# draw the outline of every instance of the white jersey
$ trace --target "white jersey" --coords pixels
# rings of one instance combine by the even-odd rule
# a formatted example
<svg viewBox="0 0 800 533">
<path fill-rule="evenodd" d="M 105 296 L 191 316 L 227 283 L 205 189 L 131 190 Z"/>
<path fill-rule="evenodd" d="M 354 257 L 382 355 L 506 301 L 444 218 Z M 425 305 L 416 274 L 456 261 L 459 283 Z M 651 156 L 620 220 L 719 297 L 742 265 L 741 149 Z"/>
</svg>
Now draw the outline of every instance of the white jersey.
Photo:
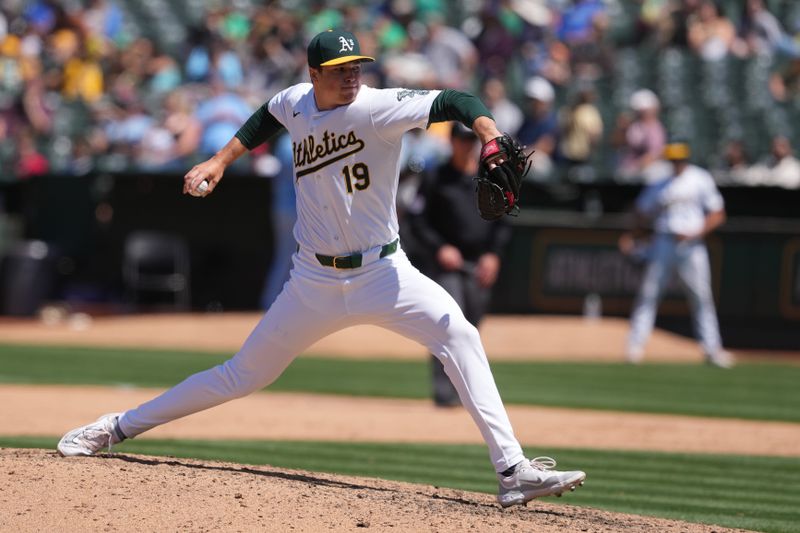
<svg viewBox="0 0 800 533">
<path fill-rule="evenodd" d="M 293 233 L 299 246 L 320 254 L 335 256 L 351 254 L 386 244 L 397 238 L 398 232 L 396 197 L 403 134 L 412 128 L 426 128 L 432 103 L 440 91 L 425 91 L 401 89 L 376 89 L 362 85 L 353 103 L 322 112 L 317 108 L 312 85 L 302 82 L 275 95 L 268 103 L 268 111 L 287 128 L 293 143 L 298 219 Z"/>
<path fill-rule="evenodd" d="M 318 340 L 338 330 L 360 324 L 378 325 L 418 342 L 438 358 L 489 447 L 489 454 L 496 471 L 501 473 L 526 459 L 509 421 L 496 386 L 477 330 L 466 318 L 451 295 L 412 265 L 401 246 L 382 256 L 381 247 L 397 239 L 396 199 L 401 141 L 406 130 L 427 125 L 432 105 L 440 91 L 419 91 L 399 89 L 377 90 L 362 86 L 354 103 L 323 112 L 316 108 L 312 84 L 298 84 L 278 94 L 267 103 L 268 112 L 287 128 L 293 143 L 298 215 L 293 234 L 301 248 L 293 255 L 293 267 L 288 281 L 236 355 L 225 363 L 191 377 L 152 400 L 125 413 L 119 420 L 119 430 L 128 438 L 175 419 L 259 390 L 276 380 L 293 359 Z M 314 254 L 337 256 L 361 253 L 359 266 L 327 265 Z"/>
<path fill-rule="evenodd" d="M 638 211 L 653 220 L 653 228 L 656 233 L 667 234 L 696 234 L 702 230 L 708 213 L 720 210 L 724 207 L 724 201 L 710 174 L 701 168 L 693 165 L 688 165 L 681 174 L 658 181 L 648 186 L 637 199 L 636 206 Z"/>
<path fill-rule="evenodd" d="M 560 493 L 583 483 L 585 473 L 548 471 L 546 479 L 533 474 L 506 413 L 476 327 L 466 317 L 450 294 L 412 265 L 401 246 L 385 246 L 398 238 L 396 203 L 402 139 L 406 131 L 427 126 L 434 101 L 442 91 L 361 88 L 351 104 L 324 111 L 318 110 L 312 83 L 294 85 L 271 98 L 235 136 L 248 149 L 279 129 L 276 121 L 287 129 L 292 143 L 297 219 L 293 233 L 300 247 L 292 256 L 293 267 L 288 280 L 237 353 L 224 363 L 191 376 L 155 398 L 121 414 L 67 433 L 57 446 L 62 455 L 86 455 L 125 437 L 133 437 L 157 426 L 260 390 L 274 382 L 294 359 L 323 337 L 347 327 L 366 324 L 385 328 L 421 344 L 441 362 L 464 408 L 468 411 L 486 442 L 495 472 L 503 473 L 513 468 L 513 475 L 500 475 L 499 503 L 504 507 L 524 503 L 536 496 Z M 334 30 L 317 35 L 308 47 L 311 64 L 335 61 L 344 65 L 361 58 L 354 34 Z M 467 112 L 469 95 L 442 98 L 443 112 L 471 115 L 483 110 L 476 100 Z M 220 169 L 216 163 L 207 161 L 186 174 L 185 185 Z M 358 78 L 358 70 L 345 68 L 342 79 Z"/>
</svg>

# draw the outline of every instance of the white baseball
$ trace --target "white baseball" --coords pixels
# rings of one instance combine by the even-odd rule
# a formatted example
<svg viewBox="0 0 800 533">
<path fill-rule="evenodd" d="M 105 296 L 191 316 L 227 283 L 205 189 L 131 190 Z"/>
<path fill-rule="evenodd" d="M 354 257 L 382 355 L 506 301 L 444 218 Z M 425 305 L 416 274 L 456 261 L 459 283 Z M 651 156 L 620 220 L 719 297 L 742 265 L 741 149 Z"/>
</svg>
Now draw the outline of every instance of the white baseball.
<svg viewBox="0 0 800 533">
<path fill-rule="evenodd" d="M 209 185 L 207 181 L 203 180 L 193 189 L 190 192 L 191 196 L 200 197 L 206 196 L 205 195 L 208 190 Z"/>
</svg>

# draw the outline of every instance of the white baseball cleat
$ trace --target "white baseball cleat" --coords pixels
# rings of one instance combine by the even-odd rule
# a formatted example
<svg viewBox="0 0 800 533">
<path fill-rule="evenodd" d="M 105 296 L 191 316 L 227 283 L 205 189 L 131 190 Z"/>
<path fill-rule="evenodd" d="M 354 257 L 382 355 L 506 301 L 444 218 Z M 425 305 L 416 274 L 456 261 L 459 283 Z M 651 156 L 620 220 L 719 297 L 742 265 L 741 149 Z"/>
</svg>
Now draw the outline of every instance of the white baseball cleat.
<svg viewBox="0 0 800 533">
<path fill-rule="evenodd" d="M 538 457 L 532 460 L 524 460 L 516 466 L 514 471 L 509 477 L 498 473 L 499 485 L 498 503 L 505 508 L 514 505 L 525 504 L 535 498 L 555 495 L 560 497 L 563 492 L 569 490 L 574 491 L 577 486 L 583 485 L 586 475 L 583 471 L 569 471 L 563 472 L 552 470 L 556 465 L 556 461 L 549 457 Z"/>
<path fill-rule="evenodd" d="M 105 447 L 111 452 L 111 446 L 120 442 L 125 439 L 118 427 L 117 420 L 122 413 L 112 413 L 101 416 L 96 422 L 75 429 L 65 434 L 57 445 L 57 451 L 62 456 L 77 456 L 82 455 L 87 456 L 92 455 Z"/>
<path fill-rule="evenodd" d="M 628 347 L 625 358 L 626 362 L 630 364 L 636 365 L 641 363 L 644 358 L 644 349 L 640 347 Z"/>
<path fill-rule="evenodd" d="M 729 369 L 735 365 L 735 361 L 733 355 L 729 352 L 724 350 L 720 350 L 712 354 L 706 354 L 705 359 L 708 364 L 718 368 Z"/>
</svg>

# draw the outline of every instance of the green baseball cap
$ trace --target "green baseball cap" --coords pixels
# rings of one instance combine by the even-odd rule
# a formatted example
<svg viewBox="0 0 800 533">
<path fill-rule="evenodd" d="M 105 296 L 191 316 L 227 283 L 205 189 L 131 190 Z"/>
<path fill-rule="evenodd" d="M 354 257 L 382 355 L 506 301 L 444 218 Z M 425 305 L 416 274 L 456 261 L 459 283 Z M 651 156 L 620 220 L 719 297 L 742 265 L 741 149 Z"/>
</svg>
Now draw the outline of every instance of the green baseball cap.
<svg viewBox="0 0 800 533">
<path fill-rule="evenodd" d="M 328 30 L 315 36 L 309 44 L 307 52 L 309 66 L 316 68 L 323 66 L 332 66 L 358 60 L 367 61 L 375 61 L 372 57 L 361 55 L 360 46 L 356 37 L 350 32 L 342 30 Z"/>
</svg>

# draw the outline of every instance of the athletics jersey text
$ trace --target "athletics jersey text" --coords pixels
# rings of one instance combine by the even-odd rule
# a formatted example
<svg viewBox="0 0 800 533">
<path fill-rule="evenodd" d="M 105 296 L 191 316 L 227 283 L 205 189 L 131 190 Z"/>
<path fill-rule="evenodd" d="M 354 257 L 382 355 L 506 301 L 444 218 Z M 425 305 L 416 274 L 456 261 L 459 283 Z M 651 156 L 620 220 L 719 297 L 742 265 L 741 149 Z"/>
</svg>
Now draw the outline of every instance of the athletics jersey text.
<svg viewBox="0 0 800 533">
<path fill-rule="evenodd" d="M 319 144 L 313 135 L 309 135 L 299 143 L 293 142 L 294 162 L 297 178 L 316 171 L 334 162 L 361 151 L 365 145 L 364 141 L 357 137 L 354 131 L 343 134 L 332 133 L 326 130 L 323 134 Z M 320 164 L 312 165 L 321 159 Z"/>
</svg>

